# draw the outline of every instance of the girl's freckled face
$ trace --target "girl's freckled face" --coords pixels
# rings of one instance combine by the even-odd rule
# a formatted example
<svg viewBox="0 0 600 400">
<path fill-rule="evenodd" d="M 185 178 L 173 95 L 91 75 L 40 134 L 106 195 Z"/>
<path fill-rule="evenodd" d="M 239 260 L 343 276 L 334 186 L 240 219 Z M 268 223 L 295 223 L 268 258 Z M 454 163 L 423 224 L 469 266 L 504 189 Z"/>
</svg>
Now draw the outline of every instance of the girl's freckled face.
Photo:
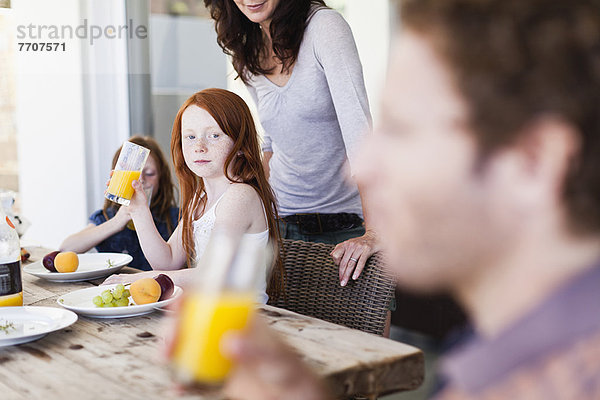
<svg viewBox="0 0 600 400">
<path fill-rule="evenodd" d="M 215 120 L 207 111 L 195 105 L 190 105 L 184 112 L 182 116 L 182 148 L 186 164 L 190 170 L 200 177 L 205 178 L 212 178 L 224 176 L 224 167 L 226 159 L 230 154 L 234 145 L 234 141 L 229 136 L 224 133 Z"/>
</svg>

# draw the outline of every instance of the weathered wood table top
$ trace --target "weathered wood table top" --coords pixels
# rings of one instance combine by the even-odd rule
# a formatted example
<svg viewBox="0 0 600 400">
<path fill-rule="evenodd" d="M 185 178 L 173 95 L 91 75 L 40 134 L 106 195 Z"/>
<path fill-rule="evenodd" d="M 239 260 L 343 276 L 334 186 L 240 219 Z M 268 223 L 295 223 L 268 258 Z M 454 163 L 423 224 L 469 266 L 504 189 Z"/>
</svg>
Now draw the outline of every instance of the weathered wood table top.
<svg viewBox="0 0 600 400">
<path fill-rule="evenodd" d="M 11 399 L 158 399 L 187 398 L 202 399 L 220 397 L 215 396 L 183 394 L 177 391 L 169 368 L 160 355 L 162 344 L 161 332 L 170 317 L 162 312 L 157 311 L 143 316 L 119 319 L 97 319 L 80 316 L 77 322 L 68 328 L 52 333 L 36 341 L 14 346 L 0 348 L 0 399 Z M 404 344 L 270 306 L 261 306 L 261 310 L 268 322 L 304 359 L 329 385 L 338 397 L 387 393 L 415 389 L 423 381 L 424 369 L 423 355 L 420 350 Z M 59 307 L 56 300 L 61 294 L 99 284 L 102 280 L 91 282 L 59 283 L 48 281 L 23 273 L 24 305 Z M 40 260 L 48 251 L 39 248 L 32 251 L 31 261 Z"/>
</svg>

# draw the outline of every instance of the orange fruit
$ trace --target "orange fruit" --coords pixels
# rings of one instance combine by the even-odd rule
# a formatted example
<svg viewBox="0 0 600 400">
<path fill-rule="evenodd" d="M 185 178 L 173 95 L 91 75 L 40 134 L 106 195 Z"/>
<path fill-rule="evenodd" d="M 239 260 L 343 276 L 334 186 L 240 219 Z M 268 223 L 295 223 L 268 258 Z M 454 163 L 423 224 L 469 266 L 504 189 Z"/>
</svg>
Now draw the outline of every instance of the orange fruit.
<svg viewBox="0 0 600 400">
<path fill-rule="evenodd" d="M 142 278 L 132 283 L 129 289 L 132 297 L 134 301 L 137 305 L 146 304 L 156 302 L 160 298 L 161 292 L 161 288 L 159 283 L 155 279 L 151 278 Z"/>
<path fill-rule="evenodd" d="M 62 252 L 57 254 L 54 261 L 54 265 L 57 271 L 61 273 L 75 272 L 78 268 L 79 264 L 79 260 L 77 254 L 73 252 Z"/>
</svg>

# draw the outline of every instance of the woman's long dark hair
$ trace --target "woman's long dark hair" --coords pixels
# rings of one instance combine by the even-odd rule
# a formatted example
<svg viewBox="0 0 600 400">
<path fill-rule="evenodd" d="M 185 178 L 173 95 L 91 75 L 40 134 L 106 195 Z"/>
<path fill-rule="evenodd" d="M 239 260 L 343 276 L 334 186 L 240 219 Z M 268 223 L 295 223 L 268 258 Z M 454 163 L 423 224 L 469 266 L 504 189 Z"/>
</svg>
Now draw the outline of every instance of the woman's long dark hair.
<svg viewBox="0 0 600 400">
<path fill-rule="evenodd" d="M 204 0 L 205 6 L 209 9 L 211 16 L 215 21 L 215 27 L 218 43 L 225 53 L 232 56 L 232 62 L 235 70 L 244 83 L 249 83 L 250 74 L 257 75 L 269 74 L 273 69 L 267 69 L 261 61 L 265 59 L 265 43 L 260 25 L 249 20 L 239 9 L 233 0 Z M 282 64 L 282 72 L 289 72 L 290 67 L 295 63 L 307 24 L 312 5 L 326 7 L 324 0 L 281 0 L 273 13 L 270 28 L 273 52 Z"/>
</svg>

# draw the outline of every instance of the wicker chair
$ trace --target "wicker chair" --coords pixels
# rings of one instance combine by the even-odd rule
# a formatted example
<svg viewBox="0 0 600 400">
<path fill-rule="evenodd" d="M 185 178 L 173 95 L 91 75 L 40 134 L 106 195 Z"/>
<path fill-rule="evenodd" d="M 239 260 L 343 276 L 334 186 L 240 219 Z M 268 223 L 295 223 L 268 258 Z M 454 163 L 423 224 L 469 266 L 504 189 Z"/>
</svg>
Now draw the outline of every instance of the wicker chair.
<svg viewBox="0 0 600 400">
<path fill-rule="evenodd" d="M 271 305 L 352 328 L 379 335 L 383 334 L 388 306 L 394 292 L 394 285 L 391 279 L 383 273 L 381 257 L 377 254 L 369 259 L 359 279 L 349 281 L 345 287 L 341 287 L 339 281 L 338 267 L 334 264 L 330 254 L 334 246 L 323 244 L 289 240 L 283 241 L 283 264 L 286 274 L 285 295 L 276 300 L 268 301 Z"/>
</svg>

